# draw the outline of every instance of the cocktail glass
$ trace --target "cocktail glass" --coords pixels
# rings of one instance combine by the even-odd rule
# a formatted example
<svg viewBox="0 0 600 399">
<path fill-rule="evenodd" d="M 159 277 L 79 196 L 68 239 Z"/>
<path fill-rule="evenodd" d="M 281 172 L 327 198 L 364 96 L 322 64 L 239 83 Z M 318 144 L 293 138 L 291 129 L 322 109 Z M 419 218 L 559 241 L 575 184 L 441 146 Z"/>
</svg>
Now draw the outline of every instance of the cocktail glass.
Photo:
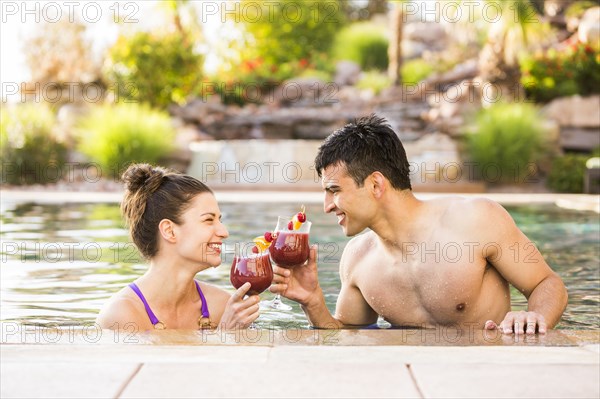
<svg viewBox="0 0 600 399">
<path fill-rule="evenodd" d="M 272 262 L 283 268 L 292 268 L 303 264 L 308 260 L 310 251 L 309 242 L 309 235 L 311 226 L 311 222 L 307 221 L 301 224 L 298 229 L 289 229 L 292 218 L 279 216 L 277 225 L 273 234 L 273 240 L 268 249 Z M 278 310 L 291 310 L 292 307 L 282 302 L 280 294 L 277 294 L 268 306 Z"/>
<path fill-rule="evenodd" d="M 245 254 L 244 248 L 240 245 L 236 245 L 230 275 L 230 280 L 233 286 L 237 289 L 247 282 L 251 282 L 251 287 L 246 295 L 257 295 L 263 292 L 271 285 L 273 278 L 273 272 L 270 260 L 269 253 L 265 251 L 254 254 Z M 256 329 L 256 325 L 253 323 L 248 327 L 251 329 Z"/>
</svg>

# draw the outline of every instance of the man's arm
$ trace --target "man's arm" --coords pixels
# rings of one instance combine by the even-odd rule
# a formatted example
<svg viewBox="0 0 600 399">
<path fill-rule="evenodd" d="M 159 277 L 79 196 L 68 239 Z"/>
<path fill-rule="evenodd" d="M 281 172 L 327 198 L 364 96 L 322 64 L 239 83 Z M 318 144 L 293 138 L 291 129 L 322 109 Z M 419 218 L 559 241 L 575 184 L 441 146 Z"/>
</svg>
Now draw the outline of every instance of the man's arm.
<svg viewBox="0 0 600 399">
<path fill-rule="evenodd" d="M 498 204 L 488 200 L 478 200 L 477 209 L 477 214 L 482 221 L 477 224 L 485 237 L 483 243 L 488 250 L 483 255 L 507 281 L 523 293 L 528 300 L 528 312 L 509 312 L 501 323 L 500 328 L 503 332 L 530 333 L 535 333 L 536 329 L 543 334 L 547 328 L 553 328 L 558 322 L 567 305 L 568 294 L 560 277 L 550 268 L 537 248 L 516 225 L 506 210 Z M 491 327 L 488 321 L 486 327 Z"/>
<path fill-rule="evenodd" d="M 327 328 L 327 329 L 369 325 L 377 321 L 378 315 L 368 304 L 357 287 L 350 286 L 347 282 L 342 281 L 342 285 L 337 302 L 335 316 L 332 316 L 326 306 L 323 294 L 316 296 L 317 300 L 302 307 L 312 326 L 316 328 Z"/>
<path fill-rule="evenodd" d="M 279 293 L 285 297 L 299 303 L 312 326 L 317 328 L 334 329 L 346 326 L 368 325 L 377 322 L 377 315 L 366 302 L 358 288 L 351 283 L 351 273 L 346 273 L 347 264 L 344 255 L 352 245 L 352 240 L 347 246 L 340 262 L 341 289 L 337 302 L 335 317 L 331 315 L 326 305 L 322 290 L 318 282 L 316 261 L 317 257 L 317 247 L 313 247 L 307 264 L 290 269 L 285 269 L 275 266 L 274 270 L 275 274 L 271 291 L 275 293 Z"/>
</svg>

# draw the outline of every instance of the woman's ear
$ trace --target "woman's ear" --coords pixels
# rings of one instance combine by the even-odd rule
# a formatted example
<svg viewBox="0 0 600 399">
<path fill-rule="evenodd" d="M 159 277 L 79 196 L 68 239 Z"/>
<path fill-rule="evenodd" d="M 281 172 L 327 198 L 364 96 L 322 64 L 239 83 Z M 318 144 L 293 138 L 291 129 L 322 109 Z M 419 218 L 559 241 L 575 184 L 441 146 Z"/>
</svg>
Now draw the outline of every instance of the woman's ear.
<svg viewBox="0 0 600 399">
<path fill-rule="evenodd" d="M 162 219 L 159 223 L 158 228 L 162 238 L 171 243 L 176 243 L 175 226 L 174 224 L 171 220 L 167 219 Z"/>
<path fill-rule="evenodd" d="M 368 180 L 369 188 L 374 197 L 378 199 L 382 197 L 386 189 L 387 185 L 387 180 L 382 173 L 376 171 L 370 175 Z"/>
</svg>

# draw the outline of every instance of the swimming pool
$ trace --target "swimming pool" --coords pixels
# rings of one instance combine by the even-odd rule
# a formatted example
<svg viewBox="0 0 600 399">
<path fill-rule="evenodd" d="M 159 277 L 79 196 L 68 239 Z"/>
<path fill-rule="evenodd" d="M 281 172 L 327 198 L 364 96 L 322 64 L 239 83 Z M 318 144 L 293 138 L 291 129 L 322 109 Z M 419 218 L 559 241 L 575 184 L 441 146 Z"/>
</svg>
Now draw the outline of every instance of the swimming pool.
<svg viewBox="0 0 600 399">
<path fill-rule="evenodd" d="M 3 201 L 0 205 L 1 234 L 0 295 L 1 321 L 40 326 L 80 326 L 92 323 L 104 302 L 115 292 L 144 272 L 146 267 L 129 240 L 121 220 L 118 204 L 76 204 L 56 205 Z M 552 205 L 506 207 L 519 226 L 536 244 L 550 265 L 564 280 L 569 292 L 569 304 L 558 329 L 600 329 L 600 232 L 599 217 L 597 213 L 565 210 Z M 339 290 L 338 263 L 347 239 L 342 233 L 333 216 L 323 214 L 321 204 L 307 205 L 307 212 L 312 221 L 311 242 L 319 244 L 319 275 L 328 307 L 333 311 Z M 229 244 L 246 241 L 273 228 L 278 215 L 291 215 L 297 211 L 298 204 L 253 203 L 220 203 L 224 221 L 230 232 Z M 264 328 L 307 328 L 308 324 L 299 306 L 288 301 L 294 307 L 290 312 L 263 310 L 257 324 Z M 232 256 L 228 251 L 220 268 L 203 271 L 197 278 L 233 291 L 229 281 L 229 272 Z M 511 287 L 513 309 L 526 309 L 526 299 Z M 264 300 L 274 296 L 267 292 L 260 295 Z"/>
</svg>

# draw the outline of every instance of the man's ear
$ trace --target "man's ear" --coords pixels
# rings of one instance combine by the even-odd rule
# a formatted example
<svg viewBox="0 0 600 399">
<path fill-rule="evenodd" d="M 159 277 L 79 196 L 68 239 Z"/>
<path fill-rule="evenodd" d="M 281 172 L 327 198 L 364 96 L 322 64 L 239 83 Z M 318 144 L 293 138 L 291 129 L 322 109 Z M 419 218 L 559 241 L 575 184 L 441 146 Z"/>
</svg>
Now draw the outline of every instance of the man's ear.
<svg viewBox="0 0 600 399">
<path fill-rule="evenodd" d="M 159 223 L 158 228 L 162 238 L 171 243 L 172 243 L 176 242 L 175 227 L 175 223 L 168 219 L 162 219 Z"/>
<path fill-rule="evenodd" d="M 385 192 L 387 188 L 387 180 L 381 172 L 376 171 L 369 176 L 367 180 L 369 185 L 369 189 L 370 189 L 375 198 L 381 198 Z"/>
</svg>

